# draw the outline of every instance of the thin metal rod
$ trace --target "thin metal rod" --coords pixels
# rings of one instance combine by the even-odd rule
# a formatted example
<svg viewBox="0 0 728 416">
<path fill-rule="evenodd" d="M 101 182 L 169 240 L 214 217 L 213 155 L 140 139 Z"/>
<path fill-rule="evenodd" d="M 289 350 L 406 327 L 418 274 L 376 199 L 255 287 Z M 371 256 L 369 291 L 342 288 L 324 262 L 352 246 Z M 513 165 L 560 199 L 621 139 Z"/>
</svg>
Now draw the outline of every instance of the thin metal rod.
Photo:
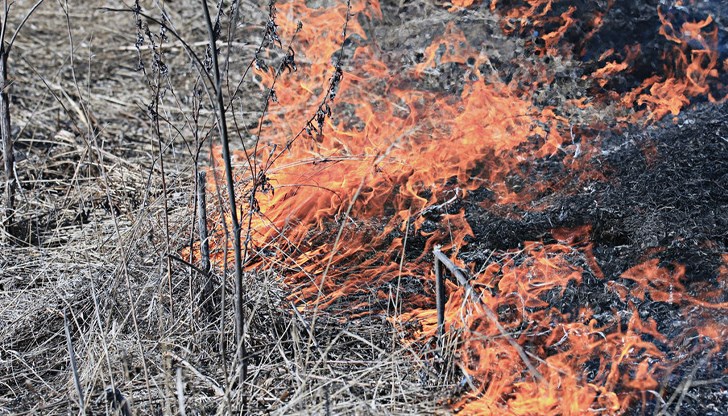
<svg viewBox="0 0 728 416">
<path fill-rule="evenodd" d="M 444 277 L 442 271 L 442 262 L 435 256 L 434 262 L 436 297 L 437 323 L 437 336 L 438 342 L 442 342 L 444 334 L 445 318 L 445 312 L 444 312 L 446 301 L 446 297 L 444 281 Z"/>
<path fill-rule="evenodd" d="M 197 177 L 197 206 L 199 215 L 198 216 L 198 234 L 200 243 L 201 265 L 201 269 L 207 273 L 210 271 L 210 253 L 208 236 L 207 223 L 206 198 L 206 171 L 199 171 Z"/>
</svg>

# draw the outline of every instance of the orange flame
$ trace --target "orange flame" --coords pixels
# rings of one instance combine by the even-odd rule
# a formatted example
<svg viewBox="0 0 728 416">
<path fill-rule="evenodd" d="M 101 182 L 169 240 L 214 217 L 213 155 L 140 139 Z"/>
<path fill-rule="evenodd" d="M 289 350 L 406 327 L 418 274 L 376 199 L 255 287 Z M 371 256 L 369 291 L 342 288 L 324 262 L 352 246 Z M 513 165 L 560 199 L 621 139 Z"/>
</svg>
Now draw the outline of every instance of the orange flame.
<svg viewBox="0 0 728 416">
<path fill-rule="evenodd" d="M 662 23 L 659 33 L 676 44 L 674 68 L 666 68 L 667 78 L 662 80 L 658 77 L 653 77 L 645 81 L 639 90 L 649 89 L 649 94 L 642 94 L 637 97 L 637 105 L 647 105 L 650 112 L 649 120 L 658 120 L 668 114 L 677 115 L 681 109 L 690 103 L 690 98 L 705 95 L 712 101 L 716 100 L 710 92 L 709 85 L 710 81 L 718 78 L 717 64 L 719 55 L 717 50 L 718 38 L 717 26 L 713 26 L 712 30 L 706 31 L 714 20 L 710 16 L 699 22 L 684 22 L 679 30 L 675 29 L 672 24 L 659 7 L 658 14 Z M 697 43 L 700 49 L 690 46 Z"/>
<path fill-rule="evenodd" d="M 247 268 L 271 268 L 282 273 L 294 300 L 304 308 L 345 308 L 350 317 L 382 310 L 396 298 L 406 297 L 407 308 L 391 319 L 396 324 L 418 319 L 423 328 L 411 337 L 420 340 L 436 334 L 430 266 L 424 259 L 438 243 L 455 258 L 473 234 L 460 203 L 474 191 L 485 188 L 493 192 L 493 203 L 528 205 L 533 195 L 548 189 L 546 184 L 521 192 L 505 181 L 531 162 L 563 153 L 566 146 L 576 147 L 573 124 L 559 109 L 534 105 L 536 89 L 553 81 L 539 72 L 539 62 L 534 63 L 533 78 L 506 82 L 479 72 L 479 66 L 489 63 L 487 55 L 472 46 L 454 22 L 424 50 L 425 60 L 408 71 L 390 67 L 371 42 L 361 22 L 382 17 L 378 2 L 352 1 L 347 62 L 330 112 L 312 134 L 290 141 L 306 128 L 312 110 L 323 101 L 342 44 L 341 31 L 347 16 L 346 5 L 311 10 L 301 0 L 278 5 L 279 37 L 290 40 L 298 29 L 297 18 L 305 22 L 292 45 L 298 69 L 276 77 L 274 70 L 257 69 L 265 95 L 274 84 L 276 97 L 260 127 L 260 146 L 236 154 L 239 166 L 249 159 L 271 186 L 255 195 L 255 204 L 242 204 L 241 217 L 251 213 L 251 243 L 254 255 Z M 695 325 L 704 343 L 714 349 L 725 336 L 725 329 L 707 312 L 728 307 L 706 292 L 697 297 L 688 293 L 681 264 L 665 267 L 652 260 L 626 271 L 620 281 L 604 282 L 605 290 L 630 307 L 599 317 L 588 303 L 570 312 L 561 311 L 552 303 L 588 277 L 605 280 L 591 248 L 588 226 L 573 230 L 552 230 L 557 243 L 525 242 L 522 249 L 496 253 L 497 261 L 488 265 L 470 282 L 485 306 L 498 313 L 499 321 L 534 361 L 544 380 L 533 377 L 515 349 L 487 318 L 482 305 L 471 301 L 464 289 L 448 281 L 447 328 L 462 334 L 457 355 L 473 391 L 454 401 L 452 407 L 466 414 L 561 415 L 584 414 L 622 414 L 647 390 L 655 389 L 661 376 L 676 366 L 655 343 L 670 344 L 652 319 L 641 317 L 634 303 L 647 298 L 676 305 Z M 670 74 L 652 76 L 622 98 L 624 108 L 646 107 L 626 120 L 652 120 L 681 111 L 697 95 L 712 97 L 709 84 L 717 77 L 717 33 L 710 19 L 684 24 L 676 30 L 662 13 L 662 33 L 681 54 Z M 574 6 L 552 17 L 555 0 L 527 0 L 524 7 L 511 9 L 502 19 L 505 31 L 514 32 L 519 20 L 550 28 L 538 36 L 543 42 L 541 53 L 554 56 L 576 22 Z M 616 74 L 627 72 L 641 50 L 632 46 L 622 55 L 610 49 L 598 59 L 604 64 L 586 78 L 605 88 Z M 436 93 L 417 87 L 423 77 L 437 72 L 445 62 L 464 69 L 459 95 Z M 575 107 L 588 109 L 599 102 L 591 97 L 568 101 Z M 576 150 L 562 161 L 566 168 L 581 167 Z M 724 257 L 720 291 L 724 294 L 728 280 L 728 257 Z M 244 192 L 250 192 L 251 174 L 237 172 Z M 220 232 L 215 245 L 220 252 L 226 245 Z M 598 15 L 589 24 L 595 31 L 603 22 Z M 453 1 L 453 6 L 468 7 L 472 0 Z M 586 177 L 599 178 L 599 172 L 579 172 Z M 606 92 L 602 100 L 621 102 Z M 221 180 L 210 175 L 211 186 Z M 415 259 L 411 254 L 413 245 L 419 252 Z M 702 50 L 688 45 L 698 41 Z M 217 265 L 226 266 L 220 254 Z"/>
<path fill-rule="evenodd" d="M 480 305 L 465 301 L 463 288 L 453 287 L 446 314 L 449 330 L 463 332 L 463 342 L 459 349 L 461 366 L 477 389 L 454 404 L 455 409 L 465 414 L 496 414 L 543 415 L 599 413 L 604 414 L 622 414 L 641 392 L 656 388 L 658 374 L 666 370 L 665 355 L 653 342 L 669 342 L 657 329 L 655 321 L 642 319 L 634 307 L 626 313 L 629 318 L 625 328 L 619 320 L 600 325 L 590 310 L 584 307 L 575 314 L 564 314 L 543 300 L 547 295 L 560 296 L 568 285 L 579 285 L 584 270 L 572 261 L 580 256 L 573 248 L 559 244 L 527 243 L 524 249 L 505 253 L 499 263 L 493 263 L 471 281 L 472 287 L 481 288 L 477 294 L 492 310 L 499 311 L 500 321 L 513 335 L 519 343 L 529 348 L 529 355 L 537 360 L 539 371 L 545 379 L 540 382 L 530 376 L 520 357 L 486 317 Z M 423 324 L 422 336 L 434 335 L 436 322 L 429 310 L 421 314 L 415 311 L 401 316 L 407 319 L 420 318 Z"/>
</svg>

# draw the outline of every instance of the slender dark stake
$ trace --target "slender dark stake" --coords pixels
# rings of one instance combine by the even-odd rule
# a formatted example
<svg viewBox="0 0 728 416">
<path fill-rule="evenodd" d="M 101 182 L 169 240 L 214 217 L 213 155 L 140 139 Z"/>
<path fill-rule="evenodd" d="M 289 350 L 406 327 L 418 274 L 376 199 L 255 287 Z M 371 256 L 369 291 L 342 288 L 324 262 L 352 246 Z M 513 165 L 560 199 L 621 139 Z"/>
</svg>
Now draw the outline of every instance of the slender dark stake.
<svg viewBox="0 0 728 416">
<path fill-rule="evenodd" d="M 200 243 L 201 263 L 201 269 L 207 273 L 210 271 L 210 256 L 207 226 L 206 201 L 206 171 L 199 171 L 197 177 L 197 185 L 198 233 Z"/>
<path fill-rule="evenodd" d="M 440 345 L 443 341 L 445 320 L 444 308 L 445 310 L 446 297 L 444 279 L 442 271 L 442 264 L 436 255 L 434 261 L 434 268 L 436 280 L 436 299 L 437 321 L 437 338 Z"/>
<path fill-rule="evenodd" d="M 235 194 L 233 173 L 225 114 L 225 109 L 216 42 L 216 37 L 208 7 L 207 0 L 201 0 L 203 10 L 207 25 L 210 42 L 210 52 L 212 60 L 212 66 L 218 124 L 218 130 L 221 139 L 227 187 L 230 206 L 235 264 L 235 332 L 237 348 L 238 378 L 238 388 L 244 389 L 244 382 L 247 377 L 247 363 L 244 339 L 244 314 L 242 302 L 242 270 L 241 231 L 238 216 Z M 243 393 L 243 412 L 246 413 L 246 397 Z"/>
<path fill-rule="evenodd" d="M 44 0 L 38 0 L 27 12 L 15 30 L 10 40 L 6 42 L 10 4 L 5 0 L 0 25 L 0 134 L 2 143 L 5 190 L 4 207 L 5 213 L 0 218 L 0 224 L 4 223 L 6 231 L 10 234 L 15 208 L 14 204 L 16 183 L 14 170 L 15 166 L 14 149 L 10 120 L 10 104 L 8 92 L 9 87 L 8 78 L 8 58 L 16 37 L 24 25 Z"/>
<path fill-rule="evenodd" d="M 197 175 L 197 208 L 198 214 L 197 221 L 198 233 L 200 244 L 200 267 L 203 272 L 203 277 L 205 281 L 200 300 L 200 306 L 207 311 L 209 316 L 214 315 L 217 310 L 215 306 L 213 283 L 212 275 L 210 273 L 211 268 L 209 242 L 207 228 L 206 195 L 206 171 L 199 171 Z"/>
</svg>

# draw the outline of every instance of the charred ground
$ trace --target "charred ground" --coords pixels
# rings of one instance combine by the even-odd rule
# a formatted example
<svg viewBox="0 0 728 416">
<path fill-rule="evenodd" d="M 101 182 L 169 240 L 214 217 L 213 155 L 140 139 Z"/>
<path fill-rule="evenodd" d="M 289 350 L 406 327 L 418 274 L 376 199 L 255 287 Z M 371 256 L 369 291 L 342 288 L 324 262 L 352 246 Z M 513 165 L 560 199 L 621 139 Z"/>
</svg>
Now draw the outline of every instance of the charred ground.
<svg viewBox="0 0 728 416">
<path fill-rule="evenodd" d="M 583 181 L 566 176 L 569 185 L 533 201 L 527 209 L 516 206 L 491 206 L 486 210 L 477 194 L 463 203 L 474 232 L 474 243 L 484 248 L 497 249 L 515 248 L 523 241 L 547 238 L 552 228 L 592 225 L 591 239 L 595 244 L 595 252 L 607 276 L 615 276 L 632 266 L 651 249 L 665 248 L 660 255 L 666 259 L 689 264 L 688 273 L 691 279 L 711 279 L 721 262 L 720 257 L 725 251 L 728 232 L 728 199 L 725 191 L 728 186 L 728 151 L 726 106 L 706 106 L 688 111 L 673 122 L 669 121 L 653 127 L 613 135 L 604 141 L 602 153 L 592 158 L 589 164 L 604 173 L 604 180 Z M 560 182 L 552 176 L 565 173 L 560 169 L 554 172 L 536 167 L 533 178 L 520 178 L 517 186 L 521 189 L 539 181 Z M 546 167 L 553 163 L 549 160 L 542 162 Z"/>
<path fill-rule="evenodd" d="M 518 249 L 524 240 L 553 242 L 552 229 L 591 225 L 589 236 L 600 271 L 589 269 L 581 285 L 571 285 L 562 293 L 555 292 L 546 302 L 562 311 L 575 313 L 578 306 L 590 306 L 598 316 L 604 312 L 628 309 L 624 301 L 606 287 L 608 281 L 632 284 L 621 277 L 624 272 L 650 258 L 658 258 L 661 265 L 669 268 L 675 263 L 686 265 L 685 282 L 688 290 L 704 290 L 706 286 L 721 290 L 718 274 L 726 248 L 728 229 L 728 121 L 726 105 L 701 107 L 687 111 L 678 118 L 647 129 L 617 134 L 604 141 L 603 151 L 590 162 L 604 172 L 604 181 L 573 181 L 561 190 L 536 200 L 530 208 L 494 206 L 484 209 L 481 201 L 462 201 L 474 234 L 473 239 L 459 256 L 464 262 L 476 264 L 476 270 L 497 250 Z M 688 396 L 681 414 L 692 415 L 707 414 L 716 415 L 728 412 L 724 395 L 728 382 L 723 375 L 725 362 L 707 368 L 695 358 L 684 363 L 664 384 L 669 393 L 679 389 L 684 376 L 697 366 L 700 379 L 723 380 L 711 386 L 702 386 Z M 686 324 L 675 305 L 646 299 L 634 300 L 641 317 L 654 319 L 660 332 L 671 339 L 685 331 Z"/>
</svg>

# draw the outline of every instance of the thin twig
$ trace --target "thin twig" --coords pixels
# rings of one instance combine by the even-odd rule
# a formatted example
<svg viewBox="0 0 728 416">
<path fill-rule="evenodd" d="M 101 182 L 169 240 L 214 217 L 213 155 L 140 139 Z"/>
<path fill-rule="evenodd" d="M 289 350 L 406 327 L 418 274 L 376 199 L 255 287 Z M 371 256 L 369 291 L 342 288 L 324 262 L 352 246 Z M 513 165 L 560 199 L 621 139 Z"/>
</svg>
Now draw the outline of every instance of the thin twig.
<svg viewBox="0 0 728 416">
<path fill-rule="evenodd" d="M 176 371 L 176 391 L 178 402 L 179 412 L 181 416 L 186 416 L 185 398 L 184 391 L 184 382 L 182 374 L 182 368 L 177 366 Z"/>
<path fill-rule="evenodd" d="M 436 281 L 435 287 L 436 289 L 436 299 L 437 321 L 437 339 L 439 344 L 443 341 L 445 321 L 445 311 L 446 297 L 444 279 L 442 268 L 442 262 L 435 256 L 434 269 Z"/>
<path fill-rule="evenodd" d="M 67 348 L 70 359 L 70 363 L 73 377 L 74 385 L 78 394 L 80 411 L 81 414 L 85 414 L 85 404 L 84 395 L 79 376 L 77 363 L 72 340 L 69 323 L 66 311 L 65 309 L 63 313 L 65 334 L 66 336 Z"/>
</svg>

